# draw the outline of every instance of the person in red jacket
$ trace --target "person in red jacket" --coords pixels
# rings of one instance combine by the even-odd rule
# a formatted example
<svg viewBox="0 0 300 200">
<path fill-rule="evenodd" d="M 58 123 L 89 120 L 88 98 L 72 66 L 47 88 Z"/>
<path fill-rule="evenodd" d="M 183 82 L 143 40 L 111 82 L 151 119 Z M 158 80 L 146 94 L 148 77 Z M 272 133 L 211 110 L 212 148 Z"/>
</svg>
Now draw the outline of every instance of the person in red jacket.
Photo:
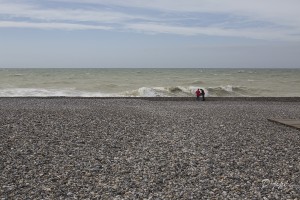
<svg viewBox="0 0 300 200">
<path fill-rule="evenodd" d="M 199 101 L 201 93 L 199 88 L 195 93 L 196 93 L 196 100 L 198 100 Z"/>
</svg>

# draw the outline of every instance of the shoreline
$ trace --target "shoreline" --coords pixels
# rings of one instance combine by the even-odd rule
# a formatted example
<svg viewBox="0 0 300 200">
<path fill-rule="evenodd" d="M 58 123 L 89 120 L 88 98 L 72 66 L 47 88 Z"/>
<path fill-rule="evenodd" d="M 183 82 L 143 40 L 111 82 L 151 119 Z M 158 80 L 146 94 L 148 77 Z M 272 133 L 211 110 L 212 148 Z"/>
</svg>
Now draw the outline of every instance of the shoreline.
<svg viewBox="0 0 300 200">
<path fill-rule="evenodd" d="M 131 100 L 136 99 L 140 100 L 157 101 L 196 101 L 194 97 L 80 97 L 60 96 L 50 96 L 46 97 L 40 96 L 30 96 L 26 97 L 0 97 L 0 101 L 2 99 L 122 99 Z M 286 102 L 300 102 L 300 97 L 205 97 L 206 101 L 267 101 Z"/>
</svg>

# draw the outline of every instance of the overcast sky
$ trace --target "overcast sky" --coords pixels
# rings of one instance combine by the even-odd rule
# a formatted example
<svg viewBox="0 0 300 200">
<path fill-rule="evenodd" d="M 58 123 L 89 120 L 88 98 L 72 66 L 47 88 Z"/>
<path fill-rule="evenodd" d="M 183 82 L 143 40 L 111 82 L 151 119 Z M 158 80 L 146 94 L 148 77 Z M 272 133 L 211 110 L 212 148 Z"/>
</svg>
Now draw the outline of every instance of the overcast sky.
<svg viewBox="0 0 300 200">
<path fill-rule="evenodd" d="M 95 67 L 107 68 L 114 67 L 118 68 L 127 67 L 166 67 L 170 68 L 175 67 L 185 68 L 198 67 L 224 67 L 295 68 L 300 68 L 300 0 L 295 0 L 0 0 L 0 67 L 80 67 L 84 68 Z"/>
</svg>

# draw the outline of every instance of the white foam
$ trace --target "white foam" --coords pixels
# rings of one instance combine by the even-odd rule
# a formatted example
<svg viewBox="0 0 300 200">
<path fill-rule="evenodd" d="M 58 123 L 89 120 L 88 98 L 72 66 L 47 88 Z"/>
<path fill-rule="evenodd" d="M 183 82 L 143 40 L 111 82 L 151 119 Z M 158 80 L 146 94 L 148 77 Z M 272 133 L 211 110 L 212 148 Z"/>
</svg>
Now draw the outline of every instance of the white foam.
<svg viewBox="0 0 300 200">
<path fill-rule="evenodd" d="M 233 92 L 233 88 L 232 85 L 227 85 L 225 86 L 221 86 L 222 89 L 228 92 Z"/>
<path fill-rule="evenodd" d="M 147 87 L 142 87 L 138 89 L 138 96 L 143 97 L 166 97 L 170 96 L 169 88 L 161 87 L 155 87 L 151 88 Z"/>
<path fill-rule="evenodd" d="M 81 97 L 104 97 L 115 96 L 115 94 L 110 94 L 98 92 L 95 92 L 81 91 L 70 88 L 62 89 L 54 89 L 34 88 L 11 88 L 7 89 L 1 89 L 0 92 L 0 97 L 43 97 L 60 96 Z"/>
<path fill-rule="evenodd" d="M 207 96 L 246 96 L 251 94 L 251 89 L 247 88 L 229 85 L 219 86 L 206 88 L 197 86 L 187 86 L 165 87 L 143 87 L 133 90 L 122 92 L 106 93 L 99 91 L 88 91 L 78 90 L 74 88 L 53 89 L 39 88 L 10 88 L 0 89 L 0 97 L 50 97 L 57 96 L 80 97 L 176 97 L 174 96 L 180 97 L 195 96 L 195 91 L 199 88 L 203 88 Z"/>
</svg>

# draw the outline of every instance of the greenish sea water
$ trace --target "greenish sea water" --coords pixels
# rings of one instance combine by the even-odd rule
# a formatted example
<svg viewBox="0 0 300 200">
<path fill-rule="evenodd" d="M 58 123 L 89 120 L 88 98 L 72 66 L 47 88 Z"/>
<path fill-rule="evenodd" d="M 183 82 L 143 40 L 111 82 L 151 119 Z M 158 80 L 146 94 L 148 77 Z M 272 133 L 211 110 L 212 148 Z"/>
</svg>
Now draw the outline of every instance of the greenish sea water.
<svg viewBox="0 0 300 200">
<path fill-rule="evenodd" d="M 59 96 L 102 97 L 115 97 L 130 96 L 153 97 L 157 96 L 168 97 L 178 96 L 179 97 L 193 96 L 197 88 L 202 88 L 206 90 L 207 96 L 220 97 L 228 96 L 271 97 L 276 97 L 280 96 L 289 97 L 300 97 L 300 69 L 0 69 L 0 97 L 31 96 Z"/>
</svg>

